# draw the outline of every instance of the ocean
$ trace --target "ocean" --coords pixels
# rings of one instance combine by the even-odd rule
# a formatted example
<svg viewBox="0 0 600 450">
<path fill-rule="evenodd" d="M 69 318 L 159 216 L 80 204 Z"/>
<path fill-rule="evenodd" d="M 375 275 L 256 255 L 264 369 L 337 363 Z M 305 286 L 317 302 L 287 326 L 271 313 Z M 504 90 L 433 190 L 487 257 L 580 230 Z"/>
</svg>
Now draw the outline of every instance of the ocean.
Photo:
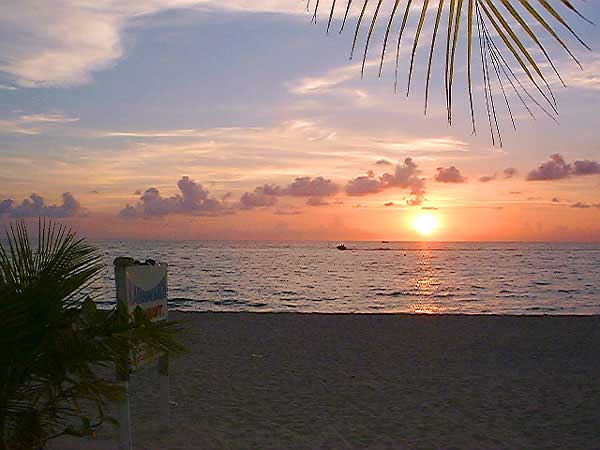
<svg viewBox="0 0 600 450">
<path fill-rule="evenodd" d="M 97 241 L 108 267 L 93 287 L 93 297 L 97 302 L 107 305 L 114 304 L 115 293 L 112 260 L 118 256 L 131 256 L 138 259 L 150 258 L 168 263 L 170 309 L 189 311 L 231 311 L 333 313 L 429 313 L 433 314 L 588 315 L 600 314 L 600 244 L 536 243 L 346 242 L 347 251 L 336 250 L 336 242 L 226 241 Z"/>
</svg>

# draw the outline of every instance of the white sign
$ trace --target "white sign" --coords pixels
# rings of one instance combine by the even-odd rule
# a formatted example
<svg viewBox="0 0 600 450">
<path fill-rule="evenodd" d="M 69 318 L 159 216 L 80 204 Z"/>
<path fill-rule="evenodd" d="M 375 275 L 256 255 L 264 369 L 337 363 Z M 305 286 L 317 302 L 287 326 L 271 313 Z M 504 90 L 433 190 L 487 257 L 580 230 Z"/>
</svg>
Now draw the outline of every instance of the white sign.
<svg viewBox="0 0 600 450">
<path fill-rule="evenodd" d="M 143 309 L 147 318 L 152 321 L 166 320 L 168 312 L 167 299 L 167 264 L 158 264 L 153 266 L 149 265 L 128 266 L 125 270 L 127 288 L 127 301 L 129 313 L 132 313 L 138 305 Z"/>
<path fill-rule="evenodd" d="M 133 314 L 138 306 L 142 308 L 147 318 L 153 322 L 166 320 L 168 315 L 167 264 L 163 263 L 156 263 L 151 260 L 141 263 L 131 258 L 118 257 L 114 260 L 117 301 L 126 306 L 129 314 Z M 131 353 L 131 361 L 132 369 L 136 369 L 142 366 L 147 366 L 159 358 L 161 421 L 164 427 L 168 429 L 169 421 L 169 392 L 170 388 L 168 355 L 150 354 L 142 347 Z M 129 372 L 125 374 L 117 373 L 117 378 L 123 386 L 125 394 L 119 405 L 119 450 L 132 450 L 129 398 Z"/>
<path fill-rule="evenodd" d="M 144 264 L 116 266 L 115 270 L 117 290 L 117 300 L 126 304 L 130 314 L 133 314 L 137 306 L 140 306 L 144 311 L 147 318 L 152 321 L 166 320 L 168 316 L 167 273 L 167 264 L 162 263 L 158 263 L 153 265 L 148 264 Z"/>
<path fill-rule="evenodd" d="M 133 315 L 135 310 L 138 306 L 142 308 L 146 317 L 154 322 L 168 319 L 167 270 L 167 264 L 163 263 L 148 264 L 136 262 L 130 258 L 118 258 L 115 262 L 115 274 L 117 293 L 117 300 L 126 306 L 129 314 Z M 149 354 L 143 348 L 131 353 L 131 362 L 134 369 L 155 362 L 160 355 Z"/>
</svg>

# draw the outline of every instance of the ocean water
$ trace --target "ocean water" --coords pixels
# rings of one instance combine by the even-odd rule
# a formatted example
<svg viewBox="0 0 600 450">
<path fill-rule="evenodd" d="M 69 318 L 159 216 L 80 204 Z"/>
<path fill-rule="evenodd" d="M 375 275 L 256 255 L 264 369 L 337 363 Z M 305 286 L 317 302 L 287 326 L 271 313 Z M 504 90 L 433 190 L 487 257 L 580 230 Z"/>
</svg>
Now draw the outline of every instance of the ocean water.
<svg viewBox="0 0 600 450">
<path fill-rule="evenodd" d="M 583 315 L 600 314 L 600 244 L 544 243 L 467 243 L 347 242 L 348 251 L 338 251 L 334 242 L 168 241 L 97 241 L 107 263 L 106 272 L 94 286 L 94 299 L 103 304 L 114 303 L 114 277 L 111 261 L 118 256 L 130 256 L 140 259 L 151 258 L 169 263 L 169 290 L 170 308 L 189 311 L 210 311 L 387 313 L 516 314 L 572 314 Z"/>
</svg>

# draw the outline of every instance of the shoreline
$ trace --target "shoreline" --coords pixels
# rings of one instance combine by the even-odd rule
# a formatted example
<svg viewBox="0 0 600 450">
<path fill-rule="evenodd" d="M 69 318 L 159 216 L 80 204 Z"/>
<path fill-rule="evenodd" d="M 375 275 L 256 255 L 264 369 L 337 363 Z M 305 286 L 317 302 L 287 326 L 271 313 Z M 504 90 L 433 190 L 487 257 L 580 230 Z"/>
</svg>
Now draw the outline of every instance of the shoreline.
<svg viewBox="0 0 600 450">
<path fill-rule="evenodd" d="M 571 449 L 600 447 L 600 382 L 600 324 L 595 316 L 510 316 L 472 315 L 269 313 L 210 313 L 172 312 L 169 318 L 183 321 L 183 338 L 190 351 L 172 362 L 171 381 L 171 432 L 158 429 L 158 374 L 150 367 L 131 375 L 131 407 L 134 449 L 176 450 L 181 449 L 334 449 L 416 449 L 464 448 L 475 449 Z M 50 449 L 71 450 L 79 449 L 102 450 L 115 449 L 116 431 L 106 426 L 95 440 L 80 441 L 69 438 L 53 443 Z"/>
</svg>

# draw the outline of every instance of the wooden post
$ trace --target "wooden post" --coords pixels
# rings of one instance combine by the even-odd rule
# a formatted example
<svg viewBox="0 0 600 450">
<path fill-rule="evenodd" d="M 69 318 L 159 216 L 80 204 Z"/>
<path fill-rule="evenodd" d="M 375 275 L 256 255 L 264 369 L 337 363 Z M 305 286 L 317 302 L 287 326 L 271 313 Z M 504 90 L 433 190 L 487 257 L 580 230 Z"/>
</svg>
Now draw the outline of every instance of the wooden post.
<svg viewBox="0 0 600 450">
<path fill-rule="evenodd" d="M 170 423 L 170 388 L 169 365 L 169 358 L 166 354 L 159 357 L 158 367 L 160 382 L 160 408 L 161 426 L 166 430 L 168 430 Z"/>
</svg>

